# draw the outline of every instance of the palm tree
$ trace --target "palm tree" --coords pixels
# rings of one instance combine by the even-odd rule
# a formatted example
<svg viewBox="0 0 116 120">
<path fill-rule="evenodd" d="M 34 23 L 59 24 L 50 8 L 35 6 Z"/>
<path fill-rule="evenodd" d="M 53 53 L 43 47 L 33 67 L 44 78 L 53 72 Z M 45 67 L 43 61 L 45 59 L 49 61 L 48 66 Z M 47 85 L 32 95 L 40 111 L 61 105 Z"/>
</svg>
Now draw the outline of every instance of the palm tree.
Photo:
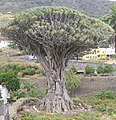
<svg viewBox="0 0 116 120">
<path fill-rule="evenodd" d="M 110 10 L 111 8 L 111 14 L 109 18 L 109 23 L 116 32 L 116 4 L 112 4 L 114 5 L 111 5 Z"/>
<path fill-rule="evenodd" d="M 100 19 L 111 26 L 115 31 L 114 42 L 115 40 L 115 54 L 116 52 L 116 4 L 112 4 L 110 8 L 111 12 L 110 13 L 112 14 L 108 15 L 105 15 Z"/>
<path fill-rule="evenodd" d="M 110 7 L 111 11 L 111 15 L 109 19 L 110 21 L 109 22 L 112 27 L 115 31 L 115 34 L 116 32 L 116 4 L 111 5 L 111 9 Z M 115 54 L 116 52 L 116 34 L 115 35 Z"/>
</svg>

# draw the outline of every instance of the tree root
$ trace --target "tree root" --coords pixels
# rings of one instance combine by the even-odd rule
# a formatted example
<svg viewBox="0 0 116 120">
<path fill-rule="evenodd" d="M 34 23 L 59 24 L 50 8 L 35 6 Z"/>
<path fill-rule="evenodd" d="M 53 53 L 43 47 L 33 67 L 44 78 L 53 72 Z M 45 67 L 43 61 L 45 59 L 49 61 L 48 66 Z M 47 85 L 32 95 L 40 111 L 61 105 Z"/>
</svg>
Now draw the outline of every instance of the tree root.
<svg viewBox="0 0 116 120">
<path fill-rule="evenodd" d="M 42 101 L 39 105 L 38 108 L 39 106 L 40 111 L 43 111 L 53 113 L 60 113 L 69 111 L 73 109 L 74 107 L 74 105 L 72 101 L 68 95 L 67 96 L 63 96 L 57 95 L 50 93 L 52 94 L 48 94 Z"/>
</svg>

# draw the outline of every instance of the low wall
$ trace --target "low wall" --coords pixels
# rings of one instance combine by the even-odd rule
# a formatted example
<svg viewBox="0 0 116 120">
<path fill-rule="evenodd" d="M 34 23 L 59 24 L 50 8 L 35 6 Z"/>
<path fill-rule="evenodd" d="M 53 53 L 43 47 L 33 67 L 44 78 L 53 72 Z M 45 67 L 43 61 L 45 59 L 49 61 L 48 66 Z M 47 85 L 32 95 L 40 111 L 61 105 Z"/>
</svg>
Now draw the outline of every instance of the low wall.
<svg viewBox="0 0 116 120">
<path fill-rule="evenodd" d="M 88 62 L 90 61 L 86 62 L 86 60 L 84 63 L 84 61 L 70 60 L 67 67 L 68 69 L 72 67 L 73 64 L 78 70 L 84 70 L 86 66 L 86 65 L 90 65 L 94 67 L 95 68 L 100 64 L 104 65 L 102 66 L 106 65 L 108 65 L 102 62 Z M 116 64 L 112 64 L 113 67 L 116 67 Z"/>
<path fill-rule="evenodd" d="M 76 97 L 80 96 L 84 96 L 93 95 L 97 93 L 102 90 L 110 90 L 116 92 L 116 76 L 101 76 L 103 77 L 99 76 L 97 77 L 86 77 L 81 81 L 81 85 L 79 89 L 72 95 L 74 96 L 78 96 Z"/>
</svg>

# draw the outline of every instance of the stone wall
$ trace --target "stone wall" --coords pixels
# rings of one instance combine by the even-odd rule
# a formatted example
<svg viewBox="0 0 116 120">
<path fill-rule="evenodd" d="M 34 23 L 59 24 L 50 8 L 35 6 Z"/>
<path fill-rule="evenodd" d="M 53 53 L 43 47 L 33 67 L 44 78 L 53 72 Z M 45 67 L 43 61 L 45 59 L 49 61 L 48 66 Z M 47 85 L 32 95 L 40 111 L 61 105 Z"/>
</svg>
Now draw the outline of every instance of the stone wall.
<svg viewBox="0 0 116 120">
<path fill-rule="evenodd" d="M 105 63 L 101 62 L 87 62 L 74 60 L 70 60 L 70 61 L 67 68 L 71 68 L 72 64 L 73 65 L 79 70 L 84 70 L 86 66 L 86 65 L 90 65 L 94 67 L 95 68 L 100 64 L 104 65 L 102 66 L 107 65 Z M 116 67 L 116 64 L 112 64 L 113 67 Z"/>
</svg>

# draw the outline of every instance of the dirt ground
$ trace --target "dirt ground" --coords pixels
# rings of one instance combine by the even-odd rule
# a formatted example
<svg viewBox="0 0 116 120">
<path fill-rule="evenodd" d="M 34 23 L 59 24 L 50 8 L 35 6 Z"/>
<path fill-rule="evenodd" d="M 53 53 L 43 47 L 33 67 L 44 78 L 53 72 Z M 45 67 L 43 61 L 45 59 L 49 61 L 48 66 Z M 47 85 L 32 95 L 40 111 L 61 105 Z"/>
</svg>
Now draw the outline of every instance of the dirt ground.
<svg viewBox="0 0 116 120">
<path fill-rule="evenodd" d="M 26 60 L 26 56 L 28 55 L 22 55 L 21 51 L 18 50 L 20 49 L 12 49 L 8 47 L 3 47 L 5 48 L 1 48 L 0 51 L 1 51 L 0 54 L 0 65 L 3 64 L 7 64 L 11 63 L 9 64 L 13 63 L 26 64 L 36 65 L 35 64 L 40 66 L 40 64 L 35 62 L 36 61 L 30 61 Z"/>
</svg>

